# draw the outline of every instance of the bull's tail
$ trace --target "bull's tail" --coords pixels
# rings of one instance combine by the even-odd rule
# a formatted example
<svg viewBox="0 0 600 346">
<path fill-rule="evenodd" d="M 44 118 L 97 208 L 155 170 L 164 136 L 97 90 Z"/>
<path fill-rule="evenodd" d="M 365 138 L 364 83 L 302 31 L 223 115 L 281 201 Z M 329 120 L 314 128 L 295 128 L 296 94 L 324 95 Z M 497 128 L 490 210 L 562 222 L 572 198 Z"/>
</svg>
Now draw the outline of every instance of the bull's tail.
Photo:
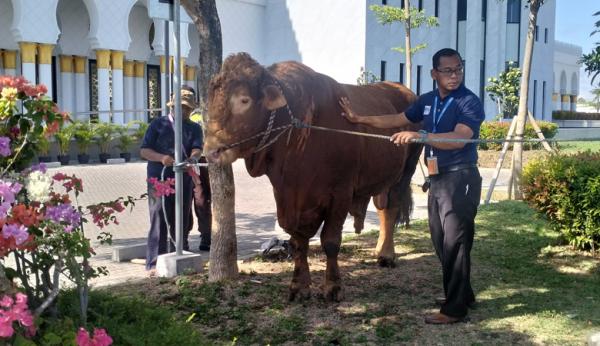
<svg viewBox="0 0 600 346">
<path fill-rule="evenodd" d="M 388 195 L 389 201 L 389 205 L 393 207 L 399 207 L 399 211 L 395 218 L 395 226 L 404 225 L 408 228 L 410 221 L 410 217 L 413 210 L 413 204 L 411 184 L 411 180 L 416 168 L 422 149 L 422 145 L 412 144 L 414 147 L 409 150 L 409 155 L 406 161 L 402 177 L 398 183 L 391 187 Z"/>
</svg>

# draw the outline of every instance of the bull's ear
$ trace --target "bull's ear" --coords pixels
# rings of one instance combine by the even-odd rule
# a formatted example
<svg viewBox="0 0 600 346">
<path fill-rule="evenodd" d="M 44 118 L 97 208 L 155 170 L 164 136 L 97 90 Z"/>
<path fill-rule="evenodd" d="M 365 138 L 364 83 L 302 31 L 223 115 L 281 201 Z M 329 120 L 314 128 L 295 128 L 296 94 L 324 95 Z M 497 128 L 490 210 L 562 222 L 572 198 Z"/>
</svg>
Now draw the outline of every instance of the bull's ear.
<svg viewBox="0 0 600 346">
<path fill-rule="evenodd" d="M 287 101 L 281 91 L 277 86 L 273 85 L 268 85 L 262 89 L 263 94 L 263 104 L 268 110 L 272 110 L 280 108 L 286 105 Z"/>
</svg>

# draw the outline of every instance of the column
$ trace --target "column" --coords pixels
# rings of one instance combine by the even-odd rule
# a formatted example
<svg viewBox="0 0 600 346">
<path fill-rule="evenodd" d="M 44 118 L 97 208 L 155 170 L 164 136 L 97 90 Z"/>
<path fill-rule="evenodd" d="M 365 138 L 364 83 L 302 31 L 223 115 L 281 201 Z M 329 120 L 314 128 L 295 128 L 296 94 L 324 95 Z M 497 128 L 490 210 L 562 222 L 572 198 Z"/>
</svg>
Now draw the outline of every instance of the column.
<svg viewBox="0 0 600 346">
<path fill-rule="evenodd" d="M 3 53 L 4 53 L 2 49 L 0 49 L 0 75 L 5 75 L 4 70 L 4 66 Z"/>
<path fill-rule="evenodd" d="M 124 115 L 122 111 L 124 109 L 124 105 L 123 78 L 123 61 L 124 53 L 121 51 L 112 51 L 111 54 L 112 80 L 112 103 L 113 109 L 122 112 L 113 113 L 113 123 L 121 125 L 125 124 L 124 123 Z"/>
<path fill-rule="evenodd" d="M 125 61 L 123 73 L 124 73 L 124 109 L 129 111 L 125 113 L 125 122 L 128 123 L 131 121 L 135 120 L 134 113 L 129 110 L 135 109 L 135 101 L 134 94 L 135 96 L 134 83 L 134 77 L 135 79 L 134 68 L 135 64 L 134 61 Z"/>
<path fill-rule="evenodd" d="M 44 84 L 47 88 L 47 95 L 51 98 L 53 98 L 52 81 L 53 81 L 52 64 L 52 53 L 54 46 L 53 44 L 38 44 L 38 58 L 39 84 Z"/>
<path fill-rule="evenodd" d="M 86 64 L 87 58 L 82 56 L 74 56 L 75 88 L 75 108 L 76 112 L 82 112 L 89 111 L 87 104 L 86 105 L 88 87 L 86 84 Z M 81 121 L 89 120 L 89 115 L 79 115 L 76 120 L 83 120 Z"/>
<path fill-rule="evenodd" d="M 108 111 L 111 109 L 110 104 L 110 78 L 109 74 L 110 62 L 110 50 L 96 50 L 96 56 L 98 72 L 98 111 Z M 99 120 L 104 123 L 110 122 L 110 113 L 100 113 L 98 116 Z"/>
<path fill-rule="evenodd" d="M 21 74 L 31 83 L 36 84 L 37 83 L 36 76 L 36 54 L 37 44 L 28 42 L 19 42 L 20 48 L 22 68 Z"/>
<path fill-rule="evenodd" d="M 145 97 L 144 78 L 145 62 L 140 61 L 136 61 L 134 69 L 135 75 L 135 108 L 139 110 L 147 109 Z M 146 111 L 137 111 L 136 114 L 136 120 L 147 121 Z"/>
<path fill-rule="evenodd" d="M 570 110 L 574 112 L 576 111 L 577 107 L 577 95 L 571 95 L 570 106 Z"/>
<path fill-rule="evenodd" d="M 3 62 L 4 74 L 10 76 L 15 76 L 16 74 L 16 62 L 17 52 L 15 51 L 5 50 L 3 53 Z"/>
<path fill-rule="evenodd" d="M 566 94 L 563 94 L 561 97 L 561 110 L 565 111 L 569 111 L 570 109 L 570 95 Z"/>
<path fill-rule="evenodd" d="M 188 66 L 186 69 L 186 76 L 185 81 L 186 79 L 186 84 L 191 87 L 198 93 L 198 90 L 197 92 L 195 83 L 196 79 L 196 67 L 192 66 Z"/>
<path fill-rule="evenodd" d="M 553 110 L 560 110 L 559 94 L 558 93 L 554 93 L 552 94 Z"/>
<path fill-rule="evenodd" d="M 166 73 L 166 56 L 162 55 L 164 56 L 160 56 L 160 62 L 161 84 L 161 103 L 163 110 L 161 115 L 166 116 L 168 113 L 167 107 L 166 105 L 169 99 L 170 95 L 168 95 L 168 90 L 167 86 L 169 81 L 169 77 Z"/>
<path fill-rule="evenodd" d="M 60 59 L 60 63 L 61 83 L 60 89 L 61 93 L 60 102 L 60 108 L 64 111 L 71 113 L 76 109 L 74 105 L 74 90 L 73 86 L 74 82 L 73 69 L 73 57 L 70 55 L 61 55 L 59 59 Z M 77 120 L 77 116 L 73 118 Z"/>
</svg>

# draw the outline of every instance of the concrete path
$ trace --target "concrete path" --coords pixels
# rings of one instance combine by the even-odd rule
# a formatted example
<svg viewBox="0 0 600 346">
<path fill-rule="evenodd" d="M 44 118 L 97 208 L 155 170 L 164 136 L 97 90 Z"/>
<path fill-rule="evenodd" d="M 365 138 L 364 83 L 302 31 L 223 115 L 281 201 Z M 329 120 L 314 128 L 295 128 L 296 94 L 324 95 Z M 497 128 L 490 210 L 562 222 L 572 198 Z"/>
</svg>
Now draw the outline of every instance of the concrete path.
<svg viewBox="0 0 600 346">
<path fill-rule="evenodd" d="M 271 184 L 266 177 L 252 178 L 247 174 L 243 161 L 239 160 L 233 164 L 235 186 L 236 227 L 239 259 L 254 255 L 262 243 L 275 236 L 284 239 L 290 238 L 275 223 L 276 212 Z M 82 206 L 114 199 L 120 196 L 132 196 L 137 197 L 146 192 L 146 162 L 134 162 L 125 164 L 103 165 L 88 165 L 68 166 L 50 169 L 50 172 L 62 172 L 68 174 L 74 174 L 83 180 L 84 191 L 78 200 Z M 85 230 L 87 236 L 93 241 L 97 255 L 92 258 L 93 266 L 106 266 L 110 274 L 94 281 L 94 285 L 107 285 L 145 278 L 146 274 L 143 265 L 126 262 L 116 263 L 111 261 L 112 247 L 100 245 L 95 239 L 101 230 L 88 223 Z M 118 216 L 120 225 L 103 229 L 113 234 L 113 246 L 144 244 L 146 238 L 149 222 L 147 201 L 143 200 L 138 202 L 132 212 L 127 211 Z M 414 219 L 426 219 L 426 195 L 414 188 L 415 207 L 413 215 Z M 367 217 L 365 221 L 365 230 L 378 229 L 377 211 L 371 203 L 368 209 Z M 197 249 L 199 242 L 199 233 L 193 230 L 190 236 L 191 249 Z M 484 180 L 484 187 L 488 186 L 493 173 L 493 169 L 481 169 Z M 349 216 L 344 226 L 344 233 L 353 233 L 353 221 Z M 418 167 L 412 183 L 421 185 L 423 178 Z M 508 175 L 504 170 L 498 185 L 505 188 Z M 203 252 L 204 261 L 208 259 L 208 253 Z"/>
</svg>

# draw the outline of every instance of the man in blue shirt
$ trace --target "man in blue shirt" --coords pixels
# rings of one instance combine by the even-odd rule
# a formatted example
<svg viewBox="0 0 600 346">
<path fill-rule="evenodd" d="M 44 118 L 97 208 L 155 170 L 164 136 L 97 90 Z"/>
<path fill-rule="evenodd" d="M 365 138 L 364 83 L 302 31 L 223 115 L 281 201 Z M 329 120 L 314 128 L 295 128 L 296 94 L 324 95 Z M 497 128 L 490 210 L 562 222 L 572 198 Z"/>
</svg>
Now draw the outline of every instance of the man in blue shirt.
<svg viewBox="0 0 600 346">
<path fill-rule="evenodd" d="M 424 322 L 435 324 L 445 324 L 458 322 L 464 320 L 468 313 L 468 308 L 474 306 L 475 298 L 470 282 L 470 256 L 474 235 L 474 221 L 481 196 L 481 177 L 477 168 L 477 144 L 429 141 L 425 147 L 425 159 L 428 168 L 430 183 L 428 203 L 429 226 L 434 247 L 442 265 L 445 297 L 436 299 L 441 306 L 440 312 L 426 317 Z M 403 131 L 393 134 L 390 140 L 397 145 L 409 144 L 413 139 L 475 139 L 479 137 L 480 126 L 485 118 L 483 107 L 478 97 L 463 85 L 464 67 L 459 52 L 446 47 L 433 55 L 431 76 L 437 83 L 438 89 L 423 95 L 404 113 L 379 116 L 363 116 L 354 114 L 350 108 L 347 100 L 343 99 L 340 103 L 344 111 L 343 115 L 351 122 L 364 124 L 380 128 L 393 128 L 406 126 L 410 123 L 423 122 L 424 130 L 418 132 L 410 131 Z"/>
<path fill-rule="evenodd" d="M 173 117 L 174 111 L 173 97 L 168 104 L 170 108 L 170 112 L 168 116 L 159 117 L 153 120 L 146 131 L 141 147 L 140 156 L 148 161 L 147 170 L 147 178 L 157 178 L 158 180 L 174 178 L 174 173 L 172 167 L 174 163 L 175 142 L 174 121 Z M 146 269 L 153 275 L 158 255 L 167 253 L 168 249 L 174 249 L 174 243 L 170 246 L 167 234 L 167 227 L 171 239 L 175 242 L 175 194 L 165 196 L 165 207 L 163 212 L 162 199 L 154 196 L 155 190 L 152 184 L 148 183 L 148 193 L 150 220 L 150 228 L 148 233 L 146 263 Z M 182 132 L 182 151 L 183 159 L 199 159 L 202 153 L 203 138 L 201 129 L 199 125 L 190 121 L 189 117 L 193 109 L 197 107 L 193 90 L 183 88 L 181 92 Z M 186 224 L 191 220 L 192 180 L 188 174 L 183 174 L 183 249 L 188 250 L 188 236 L 190 227 Z"/>
</svg>

